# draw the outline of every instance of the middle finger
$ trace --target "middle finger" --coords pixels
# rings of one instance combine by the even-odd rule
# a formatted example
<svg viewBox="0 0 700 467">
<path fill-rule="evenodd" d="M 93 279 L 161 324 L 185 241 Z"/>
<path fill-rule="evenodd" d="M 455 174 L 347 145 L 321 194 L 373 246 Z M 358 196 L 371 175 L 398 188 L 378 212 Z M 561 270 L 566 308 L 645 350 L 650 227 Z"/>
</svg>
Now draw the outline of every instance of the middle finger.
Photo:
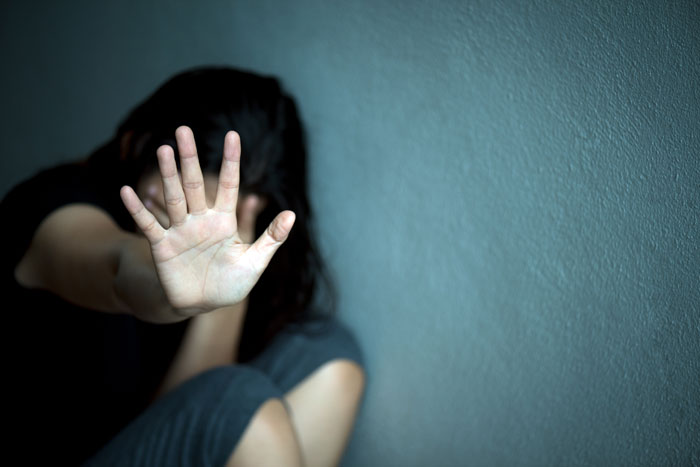
<svg viewBox="0 0 700 467">
<path fill-rule="evenodd" d="M 193 133 L 189 127 L 185 126 L 181 126 L 176 131 L 176 137 L 178 149 L 180 156 L 182 175 L 182 184 L 187 201 L 187 204 L 190 214 L 202 214 L 208 210 L 206 199 L 202 173 L 199 162 Z"/>
</svg>

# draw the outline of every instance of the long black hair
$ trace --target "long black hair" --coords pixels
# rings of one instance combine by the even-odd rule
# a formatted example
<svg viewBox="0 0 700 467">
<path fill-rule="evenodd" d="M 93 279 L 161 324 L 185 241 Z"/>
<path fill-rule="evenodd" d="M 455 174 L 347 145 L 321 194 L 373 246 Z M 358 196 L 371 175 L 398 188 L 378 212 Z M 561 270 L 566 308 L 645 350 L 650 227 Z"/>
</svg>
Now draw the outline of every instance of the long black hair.
<svg viewBox="0 0 700 467">
<path fill-rule="evenodd" d="M 255 193 L 267 199 L 266 207 L 258 216 L 256 223 L 256 236 L 260 235 L 278 212 L 288 209 L 296 213 L 296 222 L 287 240 L 277 252 L 251 293 L 239 350 L 239 361 L 246 361 L 255 356 L 262 348 L 285 324 L 311 316 L 332 313 L 335 301 L 333 288 L 315 243 L 311 210 L 307 194 L 307 156 L 304 134 L 294 100 L 282 91 L 276 79 L 225 67 L 208 67 L 188 70 L 171 78 L 132 111 L 119 126 L 113 139 L 89 156 L 88 164 L 107 170 L 123 184 L 135 186 L 143 175 L 157 168 L 156 149 L 163 144 L 169 144 L 178 152 L 173 133 L 180 124 L 189 126 L 194 134 L 202 170 L 217 173 L 221 165 L 224 136 L 232 128 L 240 134 L 242 153 L 240 171 L 240 194 Z M 317 300 L 319 291 L 324 300 Z"/>
</svg>

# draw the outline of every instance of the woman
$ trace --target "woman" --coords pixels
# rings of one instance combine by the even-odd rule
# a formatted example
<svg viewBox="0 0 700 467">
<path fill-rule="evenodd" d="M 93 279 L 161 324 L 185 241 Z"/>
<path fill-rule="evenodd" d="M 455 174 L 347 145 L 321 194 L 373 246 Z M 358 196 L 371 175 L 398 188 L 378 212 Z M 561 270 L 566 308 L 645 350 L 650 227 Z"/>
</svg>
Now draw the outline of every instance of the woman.
<svg viewBox="0 0 700 467">
<path fill-rule="evenodd" d="M 47 170 L 14 188 L 3 200 L 0 213 L 17 224 L 3 232 L 8 251 L 8 281 L 12 286 L 10 301 L 20 306 L 7 323 L 13 358 L 8 362 L 14 383 L 9 421 L 14 435 L 11 445 L 30 463 L 61 460 L 90 465 L 337 465 L 351 432 L 365 383 L 360 354 L 349 332 L 321 312 L 332 309 L 332 294 L 313 240 L 310 209 L 306 192 L 306 159 L 302 130 L 293 101 L 280 90 L 276 80 L 226 68 L 203 68 L 181 73 L 167 82 L 127 117 L 111 140 L 84 161 Z"/>
</svg>

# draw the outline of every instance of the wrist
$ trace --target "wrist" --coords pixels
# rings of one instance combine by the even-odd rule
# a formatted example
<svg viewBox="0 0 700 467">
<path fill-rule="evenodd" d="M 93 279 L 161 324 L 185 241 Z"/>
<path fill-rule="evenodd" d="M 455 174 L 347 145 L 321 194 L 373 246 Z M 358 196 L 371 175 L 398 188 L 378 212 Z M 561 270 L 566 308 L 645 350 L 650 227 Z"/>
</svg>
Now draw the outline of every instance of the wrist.
<svg viewBox="0 0 700 467">
<path fill-rule="evenodd" d="M 146 239 L 137 235 L 131 235 L 120 244 L 114 279 L 113 288 L 115 296 L 122 309 L 144 321 L 158 323 L 177 322 L 189 318 L 199 310 L 178 310 L 169 303 L 158 278 L 150 249 L 150 245 Z"/>
</svg>

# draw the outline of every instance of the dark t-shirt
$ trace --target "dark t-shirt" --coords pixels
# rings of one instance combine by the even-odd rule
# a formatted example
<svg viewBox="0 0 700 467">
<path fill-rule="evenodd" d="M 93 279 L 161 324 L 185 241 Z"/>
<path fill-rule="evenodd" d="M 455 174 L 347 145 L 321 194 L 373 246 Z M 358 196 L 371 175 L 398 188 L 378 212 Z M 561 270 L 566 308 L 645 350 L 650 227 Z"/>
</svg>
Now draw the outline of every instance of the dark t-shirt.
<svg viewBox="0 0 700 467">
<path fill-rule="evenodd" d="M 73 466 L 88 457 L 146 408 L 169 366 L 189 321 L 172 324 L 155 324 L 143 322 L 130 315 L 104 313 L 78 307 L 46 291 L 24 288 L 15 280 L 14 269 L 26 251 L 38 226 L 55 209 L 73 203 L 87 203 L 103 209 L 125 230 L 135 232 L 135 226 L 119 197 L 119 182 L 87 165 L 75 163 L 43 171 L 12 189 L 0 203 L 1 235 L 4 248 L 2 272 L 6 289 L 4 330 L 6 382 L 8 406 L 4 415 L 10 438 L 5 445 L 18 452 L 22 463 L 36 464 L 44 459 L 64 460 Z"/>
</svg>

